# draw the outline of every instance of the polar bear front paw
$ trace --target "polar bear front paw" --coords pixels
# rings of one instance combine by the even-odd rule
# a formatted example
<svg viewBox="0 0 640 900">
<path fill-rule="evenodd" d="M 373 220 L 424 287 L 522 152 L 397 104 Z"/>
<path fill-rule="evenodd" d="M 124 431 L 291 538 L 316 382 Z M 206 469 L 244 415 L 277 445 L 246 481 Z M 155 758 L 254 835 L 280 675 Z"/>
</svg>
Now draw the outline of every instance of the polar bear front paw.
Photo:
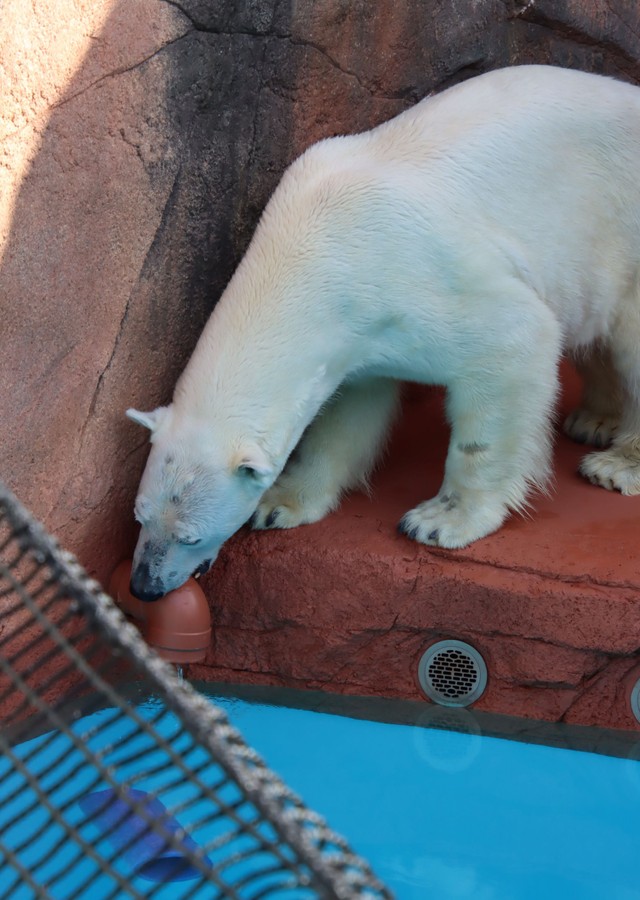
<svg viewBox="0 0 640 900">
<path fill-rule="evenodd" d="M 399 532 L 420 543 L 451 549 L 459 549 L 491 533 L 501 526 L 508 513 L 507 506 L 491 496 L 482 497 L 473 504 L 466 502 L 455 493 L 451 494 L 446 492 L 433 499 L 422 503 L 404 515 L 398 526 Z"/>
<path fill-rule="evenodd" d="M 249 522 L 251 528 L 255 530 L 278 529 L 292 528 L 302 524 L 308 524 L 308 520 L 303 514 L 302 510 L 297 507 L 293 507 L 283 504 L 274 505 L 262 500 Z"/>
<path fill-rule="evenodd" d="M 591 482 L 612 491 L 618 491 L 624 495 L 640 495 L 640 456 L 637 448 L 630 449 L 627 454 L 624 447 L 614 447 L 610 450 L 588 454 L 582 461 L 580 465 L 580 472 Z"/>
<path fill-rule="evenodd" d="M 563 426 L 564 433 L 578 443 L 584 443 L 591 444 L 599 448 L 605 448 L 611 443 L 619 423 L 617 417 L 611 416 L 598 415 L 591 410 L 580 407 L 572 411 L 565 420 Z"/>
<path fill-rule="evenodd" d="M 250 522 L 250 526 L 255 530 L 292 528 L 299 525 L 312 523 L 321 519 L 335 506 L 335 499 L 326 497 L 322 498 L 317 497 L 312 500 L 302 492 L 294 490 L 277 481 L 263 496 Z"/>
</svg>

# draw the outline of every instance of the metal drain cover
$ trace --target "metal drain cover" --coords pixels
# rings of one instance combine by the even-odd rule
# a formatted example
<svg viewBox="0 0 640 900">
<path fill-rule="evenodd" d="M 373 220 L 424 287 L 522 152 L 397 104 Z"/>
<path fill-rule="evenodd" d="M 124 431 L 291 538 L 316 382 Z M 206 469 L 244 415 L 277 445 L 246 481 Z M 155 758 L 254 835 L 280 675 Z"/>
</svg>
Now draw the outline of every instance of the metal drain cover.
<svg viewBox="0 0 640 900">
<path fill-rule="evenodd" d="M 640 679 L 638 679 L 633 686 L 630 697 L 631 711 L 638 722 L 640 722 Z"/>
<path fill-rule="evenodd" d="M 487 683 L 487 668 L 483 658 L 477 650 L 465 642 L 454 640 L 442 640 L 430 646 L 421 657 L 418 668 L 418 678 L 423 691 L 428 698 L 439 705 L 454 707 L 466 707 L 478 699 L 484 691 Z"/>
</svg>

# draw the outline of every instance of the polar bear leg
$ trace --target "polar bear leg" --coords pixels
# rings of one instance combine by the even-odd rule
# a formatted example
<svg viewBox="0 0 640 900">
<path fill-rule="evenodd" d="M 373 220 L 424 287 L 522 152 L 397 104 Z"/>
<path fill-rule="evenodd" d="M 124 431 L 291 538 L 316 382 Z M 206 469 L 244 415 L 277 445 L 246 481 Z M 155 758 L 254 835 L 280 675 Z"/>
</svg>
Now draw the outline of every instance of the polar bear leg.
<svg viewBox="0 0 640 900">
<path fill-rule="evenodd" d="M 336 507 L 343 492 L 358 485 L 366 485 L 367 478 L 383 447 L 388 430 L 398 406 L 399 386 L 395 380 L 374 378 L 343 385 L 309 426 L 277 481 L 264 495 L 251 521 L 253 528 L 288 528 L 319 520 Z"/>
<path fill-rule="evenodd" d="M 622 414 L 609 449 L 589 454 L 581 461 L 580 472 L 593 483 L 611 490 L 616 490 L 625 495 L 640 495 L 640 303 L 636 303 L 627 316 L 621 316 L 616 328 L 611 335 L 611 354 L 622 388 Z"/>
<path fill-rule="evenodd" d="M 550 472 L 551 417 L 558 386 L 557 371 L 560 353 L 560 329 L 552 314 L 544 307 L 536 306 L 527 316 L 529 327 L 520 340 L 506 344 L 502 353 L 493 345 L 484 358 L 490 362 L 475 370 L 471 368 L 448 386 L 448 413 L 452 428 L 443 484 L 437 496 L 409 511 L 400 522 L 399 530 L 417 542 L 449 548 L 460 548 L 498 529 L 511 510 L 523 510 L 530 486 L 544 488 Z"/>
<path fill-rule="evenodd" d="M 576 357 L 575 364 L 584 381 L 583 393 L 579 407 L 572 411 L 564 422 L 563 429 L 566 434 L 578 443 L 587 443 L 602 448 L 609 446 L 618 428 L 623 406 L 623 391 L 620 379 L 614 366 L 609 346 L 601 343 L 596 343 Z"/>
</svg>

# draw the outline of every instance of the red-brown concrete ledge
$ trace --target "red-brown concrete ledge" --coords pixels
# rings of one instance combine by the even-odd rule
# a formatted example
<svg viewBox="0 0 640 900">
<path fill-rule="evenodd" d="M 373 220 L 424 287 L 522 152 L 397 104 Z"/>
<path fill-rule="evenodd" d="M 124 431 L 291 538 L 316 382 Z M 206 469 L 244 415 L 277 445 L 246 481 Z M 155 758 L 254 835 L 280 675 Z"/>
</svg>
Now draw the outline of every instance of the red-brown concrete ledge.
<svg viewBox="0 0 640 900">
<path fill-rule="evenodd" d="M 409 390 L 402 419 L 391 441 L 387 462 L 375 479 L 372 497 L 350 495 L 336 513 L 319 523 L 289 531 L 242 532 L 230 542 L 204 583 L 211 602 L 214 626 L 212 646 L 205 665 L 191 666 L 191 678 L 326 689 L 331 692 L 420 699 L 416 673 L 419 656 L 430 643 L 445 636 L 465 640 L 479 649 L 489 665 L 489 686 L 477 705 L 481 710 L 548 720 L 622 728 L 638 728 L 629 706 L 630 689 L 640 674 L 640 575 L 637 564 L 640 498 L 627 498 L 590 485 L 575 474 L 584 449 L 558 434 L 555 456 L 556 489 L 550 498 L 537 497 L 532 519 L 514 517 L 497 533 L 461 551 L 443 551 L 416 544 L 396 533 L 396 524 L 405 511 L 438 491 L 448 438 L 440 392 Z M 579 392 L 576 377 L 567 372 L 561 414 L 573 406 Z"/>
</svg>

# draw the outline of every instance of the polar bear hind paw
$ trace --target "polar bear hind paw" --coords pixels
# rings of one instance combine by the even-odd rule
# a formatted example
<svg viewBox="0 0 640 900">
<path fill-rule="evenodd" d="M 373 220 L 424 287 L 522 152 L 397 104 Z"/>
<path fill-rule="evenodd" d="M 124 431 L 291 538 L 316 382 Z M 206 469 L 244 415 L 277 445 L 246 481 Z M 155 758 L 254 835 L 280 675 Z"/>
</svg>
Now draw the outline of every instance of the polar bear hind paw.
<svg viewBox="0 0 640 900">
<path fill-rule="evenodd" d="M 507 506 L 495 499 L 479 503 L 473 508 L 456 496 L 445 493 L 433 499 L 420 504 L 405 514 L 398 525 L 399 532 L 416 541 L 428 545 L 451 549 L 460 549 L 498 529 L 508 514 Z"/>
<path fill-rule="evenodd" d="M 605 448 L 609 446 L 615 435 L 619 423 L 617 417 L 600 415 L 588 409 L 578 408 L 571 412 L 564 422 L 563 427 L 564 433 L 578 443 L 590 444 L 599 448 Z"/>
<path fill-rule="evenodd" d="M 600 452 L 591 453 L 584 457 L 580 465 L 580 473 L 592 483 L 611 491 L 618 491 L 624 495 L 640 495 L 640 454 L 637 447 L 626 453 L 624 446 Z"/>
</svg>

